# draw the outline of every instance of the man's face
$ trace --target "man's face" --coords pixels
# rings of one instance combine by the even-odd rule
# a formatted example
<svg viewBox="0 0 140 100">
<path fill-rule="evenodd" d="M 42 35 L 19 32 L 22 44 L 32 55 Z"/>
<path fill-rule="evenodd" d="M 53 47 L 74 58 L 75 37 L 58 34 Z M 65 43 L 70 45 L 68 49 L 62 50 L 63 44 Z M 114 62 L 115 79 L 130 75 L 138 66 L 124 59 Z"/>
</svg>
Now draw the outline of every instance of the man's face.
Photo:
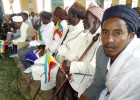
<svg viewBox="0 0 140 100">
<path fill-rule="evenodd" d="M 14 23 L 14 24 L 17 29 L 21 29 L 20 28 L 21 23 L 15 22 Z"/>
<path fill-rule="evenodd" d="M 54 15 L 53 14 L 52 20 L 54 23 L 56 25 L 58 21 L 58 18 Z"/>
<path fill-rule="evenodd" d="M 68 23 L 69 25 L 73 25 L 75 21 L 74 15 L 69 11 L 68 14 Z"/>
<path fill-rule="evenodd" d="M 132 33 L 128 34 L 127 25 L 126 27 L 126 22 L 123 20 L 119 18 L 110 18 L 106 20 L 105 20 L 102 26 L 102 28 L 101 37 L 104 48 L 106 55 L 110 57 L 115 60 L 119 54 L 123 51 L 129 42 L 131 38 L 132 39 L 134 36 L 134 34 Z"/>
<path fill-rule="evenodd" d="M 26 18 L 24 14 L 22 12 L 21 15 L 24 21 L 26 20 Z"/>
<path fill-rule="evenodd" d="M 31 16 L 34 17 L 36 15 L 32 12 L 31 11 Z"/>
<path fill-rule="evenodd" d="M 50 21 L 46 19 L 45 20 L 42 16 L 41 19 L 41 20 L 43 24 L 48 24 Z"/>
<path fill-rule="evenodd" d="M 84 28 L 85 30 L 89 30 L 93 28 L 94 26 L 95 19 L 92 14 L 88 11 L 87 11 L 84 16 L 84 21 L 83 22 Z"/>
</svg>

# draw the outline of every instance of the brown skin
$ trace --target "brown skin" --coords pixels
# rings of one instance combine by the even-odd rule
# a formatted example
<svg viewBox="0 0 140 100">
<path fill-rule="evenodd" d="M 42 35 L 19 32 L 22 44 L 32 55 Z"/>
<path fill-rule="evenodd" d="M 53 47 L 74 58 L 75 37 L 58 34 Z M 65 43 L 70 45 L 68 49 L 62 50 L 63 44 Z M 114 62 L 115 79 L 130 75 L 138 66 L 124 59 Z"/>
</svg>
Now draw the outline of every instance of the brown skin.
<svg viewBox="0 0 140 100">
<path fill-rule="evenodd" d="M 20 29 L 22 22 L 14 22 L 16 28 L 19 29 Z M 13 42 L 14 41 L 10 40 L 6 42 L 9 44 L 13 44 Z"/>
<path fill-rule="evenodd" d="M 127 25 L 126 27 L 126 22 L 123 20 L 119 18 L 110 18 L 106 20 L 105 20 L 102 26 L 102 29 L 101 38 L 105 52 L 107 56 L 111 57 L 111 60 L 114 61 L 118 56 L 126 47 L 130 41 L 134 38 L 134 33 L 132 33 L 128 34 Z"/>
<path fill-rule="evenodd" d="M 94 34 L 99 26 L 100 26 L 100 22 L 93 14 L 88 11 L 87 11 L 84 16 L 84 22 L 83 20 L 84 25 L 84 29 L 86 29 L 90 30 L 91 33 Z"/>
<path fill-rule="evenodd" d="M 73 25 L 74 26 L 78 24 L 80 20 L 77 16 L 77 15 L 72 13 L 72 12 L 69 11 L 68 14 L 68 23 L 69 25 Z"/>
<path fill-rule="evenodd" d="M 31 16 L 34 17 L 35 15 L 35 13 L 33 12 L 31 12 Z"/>
<path fill-rule="evenodd" d="M 59 22 L 61 22 L 61 21 L 57 16 L 53 15 L 52 18 L 53 23 L 54 21 L 54 25 L 55 25 Z"/>
<path fill-rule="evenodd" d="M 94 16 L 93 17 L 93 13 L 92 15 L 89 11 L 87 11 L 84 16 L 84 22 L 83 20 L 84 29 L 89 30 L 90 30 L 91 33 L 94 34 L 99 26 L 100 26 L 100 23 L 98 19 Z M 65 60 L 66 65 L 63 66 L 67 66 L 65 67 L 69 68 L 71 63 L 70 62 L 69 60 Z M 62 65 L 63 65 L 63 64 L 62 63 Z"/>
<path fill-rule="evenodd" d="M 105 52 L 107 56 L 111 57 L 111 60 L 114 61 L 118 56 L 126 47 L 130 41 L 134 38 L 134 33 L 132 33 L 128 34 L 128 31 L 125 21 L 119 18 L 110 18 L 106 20 L 105 20 L 102 26 L 102 29 L 101 38 Z M 81 95 L 80 100 L 88 100 L 88 97 L 84 95 Z"/>
<path fill-rule="evenodd" d="M 48 19 L 44 19 L 42 16 L 41 19 L 43 23 L 44 24 L 48 24 L 50 21 Z"/>
<path fill-rule="evenodd" d="M 15 27 L 18 29 L 20 29 L 22 22 L 14 22 Z"/>
<path fill-rule="evenodd" d="M 28 20 L 27 19 L 23 13 L 21 13 L 21 15 L 24 21 Z"/>
</svg>

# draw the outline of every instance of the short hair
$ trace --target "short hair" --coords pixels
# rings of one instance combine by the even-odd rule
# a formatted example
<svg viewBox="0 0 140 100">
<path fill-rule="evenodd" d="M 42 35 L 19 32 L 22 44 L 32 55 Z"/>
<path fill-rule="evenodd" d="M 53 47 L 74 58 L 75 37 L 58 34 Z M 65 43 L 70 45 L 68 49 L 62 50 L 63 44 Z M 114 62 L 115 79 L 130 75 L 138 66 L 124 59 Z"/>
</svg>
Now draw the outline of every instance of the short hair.
<svg viewBox="0 0 140 100">
<path fill-rule="evenodd" d="M 44 19 L 51 20 L 52 16 L 52 13 L 45 11 L 44 10 L 41 14 L 41 17 Z"/>
<path fill-rule="evenodd" d="M 27 18 L 28 20 L 28 14 L 26 13 L 21 13 Z"/>
</svg>

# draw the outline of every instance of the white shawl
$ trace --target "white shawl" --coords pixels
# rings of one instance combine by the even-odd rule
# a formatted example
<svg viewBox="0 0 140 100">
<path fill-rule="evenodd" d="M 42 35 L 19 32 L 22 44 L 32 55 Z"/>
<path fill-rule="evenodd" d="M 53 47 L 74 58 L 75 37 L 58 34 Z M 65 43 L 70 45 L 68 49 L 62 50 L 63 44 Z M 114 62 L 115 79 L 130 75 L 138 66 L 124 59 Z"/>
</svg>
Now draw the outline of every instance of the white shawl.
<svg viewBox="0 0 140 100">
<path fill-rule="evenodd" d="M 116 59 L 111 66 L 111 67 L 108 72 L 106 78 L 106 87 L 108 87 L 104 90 L 102 92 L 99 100 L 139 100 L 140 98 L 140 40 L 135 37 L 128 45 L 124 50 Z M 105 97 L 103 97 L 104 94 L 105 96 L 108 90 L 110 94 Z"/>
</svg>

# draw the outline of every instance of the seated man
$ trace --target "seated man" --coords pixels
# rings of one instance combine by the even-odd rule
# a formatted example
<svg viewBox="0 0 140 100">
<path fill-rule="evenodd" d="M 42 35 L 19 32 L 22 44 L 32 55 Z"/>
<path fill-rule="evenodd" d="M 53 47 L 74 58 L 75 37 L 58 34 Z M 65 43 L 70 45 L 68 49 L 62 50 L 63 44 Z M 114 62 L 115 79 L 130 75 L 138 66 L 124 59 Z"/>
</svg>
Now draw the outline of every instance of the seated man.
<svg viewBox="0 0 140 100">
<path fill-rule="evenodd" d="M 30 19 L 29 18 L 29 12 L 25 10 L 22 12 L 21 11 L 21 15 L 25 23 L 29 25 L 30 26 L 32 26 L 32 23 Z"/>
<path fill-rule="evenodd" d="M 59 48 L 58 53 L 61 57 L 62 56 L 64 55 L 61 55 L 61 52 L 65 52 L 66 55 L 65 56 L 67 56 L 67 54 L 75 55 L 76 54 L 72 54 L 74 49 L 75 49 L 75 43 L 71 43 L 71 41 L 75 39 L 83 30 L 84 29 L 83 24 L 83 19 L 82 21 L 83 15 L 85 12 L 85 8 L 81 5 L 78 3 L 74 3 L 72 7 L 71 6 L 71 11 L 69 11 L 68 16 L 68 21 L 70 25 L 68 28 L 68 32 L 67 30 L 65 34 L 64 32 L 64 36 L 62 36 L 62 40 L 61 45 Z M 44 90 L 48 90 L 53 88 L 56 84 L 56 76 L 58 69 L 59 66 L 55 66 L 52 70 L 51 68 L 50 77 L 50 82 L 45 83 L 44 79 L 45 79 L 43 72 L 44 74 L 44 72 L 45 56 L 44 58 L 36 60 L 35 63 L 35 64 L 32 68 L 32 75 L 35 80 L 41 80 L 41 89 Z M 57 62 L 60 63 L 58 60 L 57 58 Z M 73 58 L 73 56 L 70 57 Z M 68 43 L 68 48 L 67 46 Z M 68 51 L 63 51 L 66 50 Z M 38 66 L 39 65 L 41 66 Z"/>
<path fill-rule="evenodd" d="M 19 42 L 25 42 L 27 38 L 27 33 L 28 35 L 27 31 L 29 27 L 29 25 L 27 25 L 27 24 L 23 22 L 23 18 L 20 16 L 14 16 L 13 15 L 12 20 L 14 24 L 17 29 L 16 35 L 17 34 L 21 33 L 20 34 L 20 36 L 19 37 L 12 40 L 9 40 L 8 43 L 14 45 L 14 50 L 15 49 L 16 49 L 14 53 L 15 54 L 17 53 L 17 47 L 15 47 Z M 11 57 L 13 57 L 17 55 L 12 55 Z"/>
<path fill-rule="evenodd" d="M 78 97 L 90 86 L 93 81 L 93 77 L 95 70 L 95 55 L 96 51 L 100 44 L 100 38 L 98 38 L 101 29 L 100 26 L 103 13 L 103 11 L 95 2 L 91 2 L 91 3 L 88 10 L 86 12 L 84 18 L 83 25 L 84 23 L 84 28 L 85 30 L 74 39 L 71 43 L 76 43 L 75 50 L 73 50 L 73 54 L 77 55 L 77 58 L 80 59 L 86 49 L 88 48 L 88 47 L 92 42 L 92 44 L 90 47 L 90 49 L 88 49 L 86 54 L 79 62 L 79 60 L 71 60 L 71 62 L 66 60 L 65 59 L 65 63 L 63 63 L 63 67 L 70 70 L 69 71 L 69 72 L 71 75 L 72 82 L 70 82 L 71 87 L 77 92 L 78 92 Z M 69 85 L 69 82 L 66 82 L 68 83 L 64 85 L 58 94 L 58 100 L 63 100 L 64 94 L 65 94 L 69 97 L 72 91 L 72 90 Z M 58 74 L 57 75 L 57 88 L 65 79 L 64 75 L 60 75 L 63 73 L 59 70 Z M 64 65 L 67 64 L 66 66 Z M 96 40 L 95 38 L 96 36 Z M 76 42 L 77 41 L 79 42 Z"/>
<path fill-rule="evenodd" d="M 54 23 L 51 21 L 52 14 L 48 12 L 44 11 L 41 13 L 41 19 L 43 23 L 43 24 L 40 29 L 39 31 L 41 32 L 41 36 L 42 38 L 41 43 L 37 41 L 30 41 L 29 46 L 26 46 L 22 48 L 19 50 L 18 49 L 18 54 L 21 61 L 24 66 L 25 70 L 24 73 L 30 73 L 31 71 L 30 66 L 31 68 L 31 63 L 28 61 L 26 59 L 27 54 L 34 50 L 38 48 L 38 47 L 42 42 L 47 48 L 52 40 L 53 34 Z"/>
<path fill-rule="evenodd" d="M 83 93 L 80 99 L 81 100 L 139 100 L 140 96 L 140 92 L 139 94 L 140 88 L 140 79 L 139 81 L 140 75 L 140 60 L 139 62 L 140 56 L 140 41 L 136 36 L 136 34 L 139 22 L 139 16 L 137 12 L 133 9 L 128 6 L 124 5 L 118 5 L 108 8 L 104 13 L 101 26 L 102 26 L 101 38 L 103 45 L 99 48 L 97 52 L 96 65 L 96 70 L 93 82 L 91 86 Z"/>
</svg>

